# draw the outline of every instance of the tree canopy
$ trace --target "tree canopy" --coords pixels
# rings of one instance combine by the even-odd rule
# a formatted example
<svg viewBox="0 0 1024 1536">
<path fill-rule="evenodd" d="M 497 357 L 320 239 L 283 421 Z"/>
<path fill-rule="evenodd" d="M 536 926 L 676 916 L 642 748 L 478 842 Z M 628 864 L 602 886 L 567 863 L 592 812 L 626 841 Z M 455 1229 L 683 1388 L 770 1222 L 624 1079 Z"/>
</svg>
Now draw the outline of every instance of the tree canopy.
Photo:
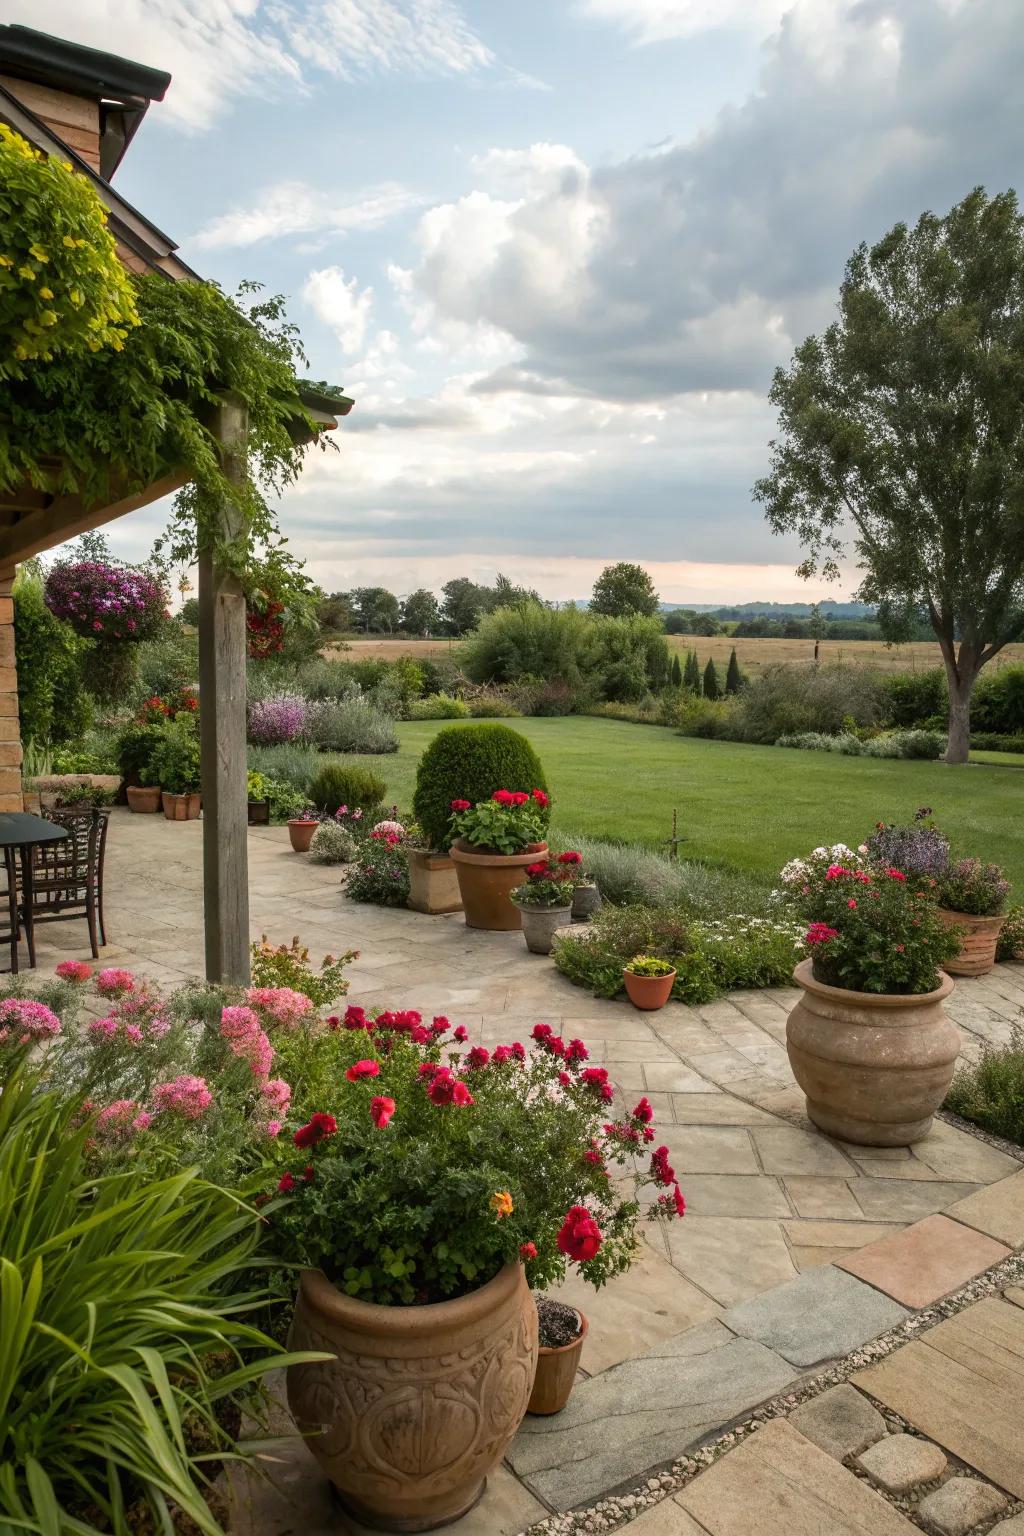
<svg viewBox="0 0 1024 1536">
<path fill-rule="evenodd" d="M 652 616 L 659 612 L 659 596 L 648 573 L 641 566 L 625 562 L 619 562 L 604 568 L 595 583 L 589 607 L 592 612 L 614 617 L 631 615 Z"/>
<path fill-rule="evenodd" d="M 970 698 L 976 677 L 987 661 L 1024 632 L 1024 221 L 1012 190 L 990 198 L 978 187 L 943 217 L 925 212 L 912 229 L 900 222 L 871 248 L 862 243 L 846 265 L 837 321 L 799 346 L 789 367 L 777 370 L 769 397 L 779 412 L 780 435 L 772 444 L 771 472 L 754 487 L 774 532 L 797 535 L 807 552 L 800 574 L 837 577 L 850 545 L 863 574 L 857 597 L 876 605 L 885 636 L 902 640 L 923 612 L 943 649 L 950 695 L 949 761 L 967 760 Z"/>
</svg>

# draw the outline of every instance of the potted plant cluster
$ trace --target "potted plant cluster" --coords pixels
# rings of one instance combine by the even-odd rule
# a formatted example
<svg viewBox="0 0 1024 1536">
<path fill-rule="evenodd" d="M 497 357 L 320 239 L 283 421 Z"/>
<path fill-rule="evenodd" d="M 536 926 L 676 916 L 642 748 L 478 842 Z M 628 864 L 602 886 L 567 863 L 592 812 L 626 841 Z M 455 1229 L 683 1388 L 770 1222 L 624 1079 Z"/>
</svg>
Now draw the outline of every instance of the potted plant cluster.
<svg viewBox="0 0 1024 1536">
<path fill-rule="evenodd" d="M 162 728 L 150 759 L 140 773 L 143 783 L 161 785 L 164 815 L 168 820 L 183 821 L 198 819 L 201 808 L 200 779 L 201 775 L 199 743 L 194 721 L 181 719 L 174 721 Z"/>
<path fill-rule="evenodd" d="M 415 828 L 405 850 L 409 868 L 409 906 L 420 912 L 439 914 L 460 910 L 462 902 L 458 876 L 450 853 L 452 801 L 457 798 L 469 805 L 489 798 L 498 788 L 509 783 L 531 784 L 548 789 L 539 759 L 526 738 L 506 725 L 489 722 L 446 727 L 439 731 L 424 752 L 418 765 L 413 805 Z"/>
<path fill-rule="evenodd" d="M 661 1009 L 669 1001 L 678 971 L 668 962 L 658 957 L 638 953 L 623 967 L 623 979 L 628 997 L 635 1007 L 644 1011 L 655 1011 Z"/>
<path fill-rule="evenodd" d="M 556 931 L 570 919 L 581 855 L 572 850 L 566 850 L 553 860 L 541 860 L 526 866 L 524 882 L 513 889 L 509 898 L 520 913 L 526 947 L 533 953 L 550 955 Z"/>
<path fill-rule="evenodd" d="M 509 899 L 529 866 L 539 863 L 538 856 L 548 853 L 545 837 L 550 801 L 545 791 L 537 787 L 533 791 L 497 789 L 490 798 L 473 805 L 460 797 L 451 801 L 451 853 L 456 869 L 467 925 L 494 931 L 513 930 L 521 926 L 520 909 Z"/>
<path fill-rule="evenodd" d="M 289 1369 L 288 1402 L 313 1454 L 355 1517 L 384 1530 L 423 1530 L 455 1520 L 474 1504 L 519 1426 L 533 1393 L 538 1351 L 538 1313 L 529 1289 L 559 1282 L 570 1264 L 595 1285 L 628 1268 L 635 1251 L 641 1185 L 660 1187 L 651 1215 L 674 1217 L 685 1208 L 665 1147 L 648 1152 L 654 1133 L 646 1100 L 617 1120 L 606 1069 L 586 1066 L 587 1048 L 538 1024 L 533 1054 L 518 1043 L 460 1053 L 446 1048 L 447 1019 L 426 1023 L 417 1012 L 369 1014 L 353 1006 L 318 1043 L 313 1098 L 304 1096 L 305 1120 L 275 1140 L 279 1201 L 265 1208 L 273 1249 L 302 1268 L 291 1336 L 292 1348 L 330 1350 L 332 1359 Z"/>
<path fill-rule="evenodd" d="M 943 1009 L 954 983 L 942 970 L 959 952 L 959 936 L 942 921 L 931 893 L 899 867 L 874 862 L 866 846 L 863 854 L 839 845 L 818 849 L 807 859 L 790 861 L 781 876 L 791 910 L 807 924 L 802 947 L 806 955 L 793 974 L 803 994 L 787 1020 L 787 1047 L 795 1078 L 807 1096 L 807 1114 L 825 1133 L 860 1145 L 903 1146 L 924 1139 L 953 1075 L 961 1040 Z"/>
</svg>

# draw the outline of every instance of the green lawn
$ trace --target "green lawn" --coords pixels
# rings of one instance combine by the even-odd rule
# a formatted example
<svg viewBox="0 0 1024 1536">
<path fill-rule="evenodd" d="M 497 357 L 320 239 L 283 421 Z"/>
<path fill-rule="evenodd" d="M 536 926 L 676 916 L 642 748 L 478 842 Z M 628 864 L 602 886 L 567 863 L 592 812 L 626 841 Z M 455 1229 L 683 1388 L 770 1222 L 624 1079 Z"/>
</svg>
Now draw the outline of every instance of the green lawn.
<svg viewBox="0 0 1024 1536">
<path fill-rule="evenodd" d="M 554 829 L 656 844 L 670 835 L 673 806 L 678 809 L 682 856 L 774 875 L 787 859 L 823 842 L 860 843 L 878 820 L 909 819 L 917 807 L 928 804 L 957 849 L 1000 862 L 1019 891 L 1024 893 L 1024 775 L 1016 766 L 948 766 L 943 763 L 842 757 L 838 755 L 683 738 L 663 728 L 592 718 L 570 717 L 509 722 L 532 741 L 542 760 L 554 798 Z M 387 782 L 389 799 L 410 806 L 417 758 L 444 721 L 399 723 L 401 750 L 372 762 Z"/>
</svg>

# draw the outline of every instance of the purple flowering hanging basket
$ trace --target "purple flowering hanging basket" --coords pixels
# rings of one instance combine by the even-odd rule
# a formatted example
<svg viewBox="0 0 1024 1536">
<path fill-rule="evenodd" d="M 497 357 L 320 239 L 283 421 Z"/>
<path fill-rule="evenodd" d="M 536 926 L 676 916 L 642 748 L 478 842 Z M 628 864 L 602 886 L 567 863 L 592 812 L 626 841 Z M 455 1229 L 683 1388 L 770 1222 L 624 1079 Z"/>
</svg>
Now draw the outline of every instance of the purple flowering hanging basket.
<svg viewBox="0 0 1024 1536">
<path fill-rule="evenodd" d="M 100 641 L 138 642 L 153 637 L 166 616 L 166 602 L 160 586 L 151 576 L 136 568 L 97 561 L 60 562 L 48 573 L 44 591 L 46 605 L 54 615 L 68 623 L 80 636 Z"/>
</svg>

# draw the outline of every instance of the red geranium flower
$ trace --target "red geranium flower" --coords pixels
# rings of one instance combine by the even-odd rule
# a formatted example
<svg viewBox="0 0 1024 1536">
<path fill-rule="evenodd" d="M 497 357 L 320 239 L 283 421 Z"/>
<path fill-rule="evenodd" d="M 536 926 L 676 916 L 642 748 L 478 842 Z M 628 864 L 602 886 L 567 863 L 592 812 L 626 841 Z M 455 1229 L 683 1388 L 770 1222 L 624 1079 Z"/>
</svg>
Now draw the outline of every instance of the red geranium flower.
<svg viewBox="0 0 1024 1536">
<path fill-rule="evenodd" d="M 582 862 L 582 855 L 577 851 L 571 850 L 567 850 L 559 854 L 557 862 L 563 865 L 580 865 Z"/>
<path fill-rule="evenodd" d="M 463 1043 L 468 1040 L 468 1032 L 464 1026 L 460 1025 L 455 1029 L 453 1037 L 456 1042 Z"/>
<path fill-rule="evenodd" d="M 906 882 L 906 876 L 903 872 L 896 868 L 887 868 L 885 872 L 892 879 L 903 882 Z"/>
<path fill-rule="evenodd" d="M 675 1180 L 675 1173 L 669 1162 L 669 1150 L 667 1146 L 660 1146 L 652 1153 L 651 1162 L 651 1172 L 656 1182 L 665 1186 L 671 1185 Z"/>
<path fill-rule="evenodd" d="M 822 922 L 811 923 L 805 936 L 805 943 L 809 946 L 813 946 L 826 943 L 839 935 L 837 930 Z"/>
<path fill-rule="evenodd" d="M 294 1189 L 294 1177 L 290 1172 L 286 1172 L 279 1181 L 278 1190 L 281 1193 L 291 1193 Z"/>
<path fill-rule="evenodd" d="M 350 1030 L 367 1029 L 368 1025 L 365 1009 L 356 1005 L 349 1005 L 346 1009 L 343 1020 L 344 1026 Z"/>
<path fill-rule="evenodd" d="M 376 1096 L 371 1100 L 370 1111 L 373 1124 L 378 1128 L 385 1128 L 388 1124 L 396 1109 L 396 1104 L 393 1098 L 386 1096 Z"/>
<path fill-rule="evenodd" d="M 337 1123 L 335 1117 L 329 1113 L 317 1112 L 310 1119 L 308 1123 L 296 1132 L 293 1139 L 296 1146 L 303 1148 L 314 1146 L 323 1139 L 337 1132 Z"/>
<path fill-rule="evenodd" d="M 536 803 L 543 808 L 547 808 L 550 804 L 549 796 L 542 790 L 538 788 L 534 788 L 532 792 L 532 797 Z"/>
<path fill-rule="evenodd" d="M 375 1060 L 365 1059 L 355 1063 L 346 1070 L 346 1078 L 351 1082 L 357 1082 L 364 1079 L 378 1076 L 380 1071 L 379 1063 Z"/>
<path fill-rule="evenodd" d="M 653 1109 L 649 1102 L 648 1098 L 644 1095 L 633 1109 L 631 1118 L 644 1124 L 650 1124 L 653 1118 Z"/>
<path fill-rule="evenodd" d="M 585 1206 L 572 1206 L 567 1213 L 556 1239 L 559 1250 L 575 1262 L 586 1262 L 595 1257 L 602 1244 L 602 1235 L 596 1222 Z"/>
<path fill-rule="evenodd" d="M 536 1258 L 538 1251 L 535 1244 L 531 1241 L 527 1241 L 520 1246 L 519 1251 L 520 1258 L 525 1262 Z"/>
<path fill-rule="evenodd" d="M 456 798 L 451 801 L 451 810 L 454 812 L 462 812 L 471 808 L 471 801 L 460 798 Z"/>
<path fill-rule="evenodd" d="M 565 1051 L 565 1060 L 569 1063 L 588 1060 L 589 1052 L 583 1041 L 577 1037 L 568 1042 Z"/>
<path fill-rule="evenodd" d="M 481 1069 L 487 1066 L 490 1059 L 490 1052 L 484 1046 L 474 1046 L 467 1055 L 467 1066 L 472 1069 Z"/>
<path fill-rule="evenodd" d="M 541 878 L 547 874 L 548 866 L 542 861 L 527 866 L 525 872 L 528 877 Z"/>
<path fill-rule="evenodd" d="M 506 789 L 499 789 L 493 793 L 492 800 L 502 806 L 507 807 L 511 806 L 514 802 L 512 793 Z"/>
<path fill-rule="evenodd" d="M 512 792 L 510 802 L 513 806 L 517 807 L 527 803 L 530 797 L 526 792 L 518 791 L 520 792 Z"/>
</svg>

